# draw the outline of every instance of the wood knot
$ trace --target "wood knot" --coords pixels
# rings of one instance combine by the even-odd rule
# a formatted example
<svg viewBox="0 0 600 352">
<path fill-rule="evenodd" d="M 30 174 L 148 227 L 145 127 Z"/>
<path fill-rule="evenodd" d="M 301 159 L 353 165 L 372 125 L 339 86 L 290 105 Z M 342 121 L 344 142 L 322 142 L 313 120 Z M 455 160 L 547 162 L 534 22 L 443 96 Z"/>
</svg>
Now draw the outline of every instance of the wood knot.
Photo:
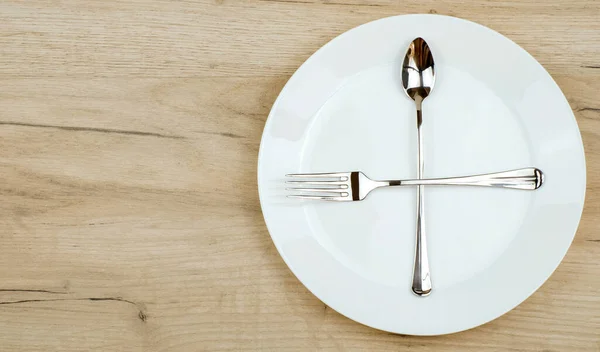
<svg viewBox="0 0 600 352">
<path fill-rule="evenodd" d="M 138 314 L 139 319 L 143 322 L 146 322 L 147 320 L 147 316 L 144 312 L 140 310 Z"/>
</svg>

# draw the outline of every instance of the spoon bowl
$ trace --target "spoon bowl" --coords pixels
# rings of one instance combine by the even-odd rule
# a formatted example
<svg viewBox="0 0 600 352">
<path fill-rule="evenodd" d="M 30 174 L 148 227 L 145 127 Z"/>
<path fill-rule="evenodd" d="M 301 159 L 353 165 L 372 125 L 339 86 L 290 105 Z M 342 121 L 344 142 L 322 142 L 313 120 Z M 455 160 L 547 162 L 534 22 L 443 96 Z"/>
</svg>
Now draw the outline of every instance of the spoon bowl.
<svg viewBox="0 0 600 352">
<path fill-rule="evenodd" d="M 402 69 L 402 81 L 405 93 L 414 101 L 425 99 L 430 93 L 433 88 L 435 81 L 435 73 L 433 56 L 428 45 L 423 38 L 419 37 L 412 41 L 405 56 Z"/>
</svg>

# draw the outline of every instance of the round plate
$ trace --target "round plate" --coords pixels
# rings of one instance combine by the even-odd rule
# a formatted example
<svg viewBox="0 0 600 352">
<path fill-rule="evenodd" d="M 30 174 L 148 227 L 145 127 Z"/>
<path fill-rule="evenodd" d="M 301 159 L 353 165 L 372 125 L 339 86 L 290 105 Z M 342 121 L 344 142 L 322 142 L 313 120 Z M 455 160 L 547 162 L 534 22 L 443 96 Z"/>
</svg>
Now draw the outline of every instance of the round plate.
<svg viewBox="0 0 600 352">
<path fill-rule="evenodd" d="M 445 334 L 472 328 L 502 315 L 529 297 L 555 270 L 572 242 L 582 212 L 585 190 L 585 161 L 580 133 L 568 102 L 553 79 L 536 60 L 515 43 L 496 32 L 475 23 L 451 17 L 432 15 L 407 15 L 382 19 L 358 27 L 338 36 L 310 57 L 289 80 L 272 108 L 263 133 L 258 164 L 258 186 L 264 218 L 277 249 L 294 274 L 312 293 L 337 312 L 371 327 L 397 333 L 419 335 Z M 410 291 L 415 237 L 416 189 L 400 187 L 375 190 L 364 202 L 318 202 L 286 198 L 284 174 L 302 172 L 362 171 L 373 179 L 415 178 L 416 174 L 416 107 L 403 91 L 400 72 L 402 60 L 410 42 L 420 35 L 430 46 L 436 65 L 436 83 L 423 108 L 425 177 L 444 177 L 495 172 L 533 166 L 545 172 L 545 183 L 537 192 L 473 187 L 425 187 L 425 218 L 433 291 L 429 297 L 417 297 Z"/>
</svg>

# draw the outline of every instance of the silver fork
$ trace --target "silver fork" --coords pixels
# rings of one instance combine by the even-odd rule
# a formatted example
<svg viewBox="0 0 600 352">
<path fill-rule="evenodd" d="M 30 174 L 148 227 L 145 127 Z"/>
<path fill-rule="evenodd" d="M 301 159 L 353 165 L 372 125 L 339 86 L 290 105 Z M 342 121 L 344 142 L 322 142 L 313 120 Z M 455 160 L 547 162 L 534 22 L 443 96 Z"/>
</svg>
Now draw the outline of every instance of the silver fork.
<svg viewBox="0 0 600 352">
<path fill-rule="evenodd" d="M 378 181 L 370 179 L 360 171 L 347 172 L 288 174 L 287 177 L 301 179 L 287 181 L 285 183 L 302 187 L 291 187 L 285 189 L 296 193 L 287 197 L 294 198 L 333 201 L 360 201 L 366 198 L 369 193 L 377 188 L 395 186 L 441 185 L 452 186 L 480 186 L 529 190 L 538 189 L 543 184 L 544 178 L 542 171 L 536 168 L 531 167 L 495 173 L 468 176 L 444 178 L 393 180 Z"/>
</svg>

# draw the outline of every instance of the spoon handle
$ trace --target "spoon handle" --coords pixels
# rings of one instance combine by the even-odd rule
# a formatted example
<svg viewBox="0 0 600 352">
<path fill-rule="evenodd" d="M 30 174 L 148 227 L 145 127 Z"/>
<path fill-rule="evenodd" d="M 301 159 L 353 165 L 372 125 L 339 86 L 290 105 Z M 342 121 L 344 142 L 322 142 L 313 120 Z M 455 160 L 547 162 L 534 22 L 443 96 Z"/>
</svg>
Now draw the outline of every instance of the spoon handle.
<svg viewBox="0 0 600 352">
<path fill-rule="evenodd" d="M 416 295 L 423 296 L 430 294 L 432 287 L 428 258 L 426 238 L 424 222 L 424 186 L 420 184 L 417 188 L 417 205 L 416 238 L 415 257 L 413 275 L 412 290 Z M 415 100 L 417 112 L 417 129 L 418 157 L 417 178 L 422 180 L 424 165 L 423 157 L 422 124 L 422 98 L 419 97 Z"/>
</svg>

